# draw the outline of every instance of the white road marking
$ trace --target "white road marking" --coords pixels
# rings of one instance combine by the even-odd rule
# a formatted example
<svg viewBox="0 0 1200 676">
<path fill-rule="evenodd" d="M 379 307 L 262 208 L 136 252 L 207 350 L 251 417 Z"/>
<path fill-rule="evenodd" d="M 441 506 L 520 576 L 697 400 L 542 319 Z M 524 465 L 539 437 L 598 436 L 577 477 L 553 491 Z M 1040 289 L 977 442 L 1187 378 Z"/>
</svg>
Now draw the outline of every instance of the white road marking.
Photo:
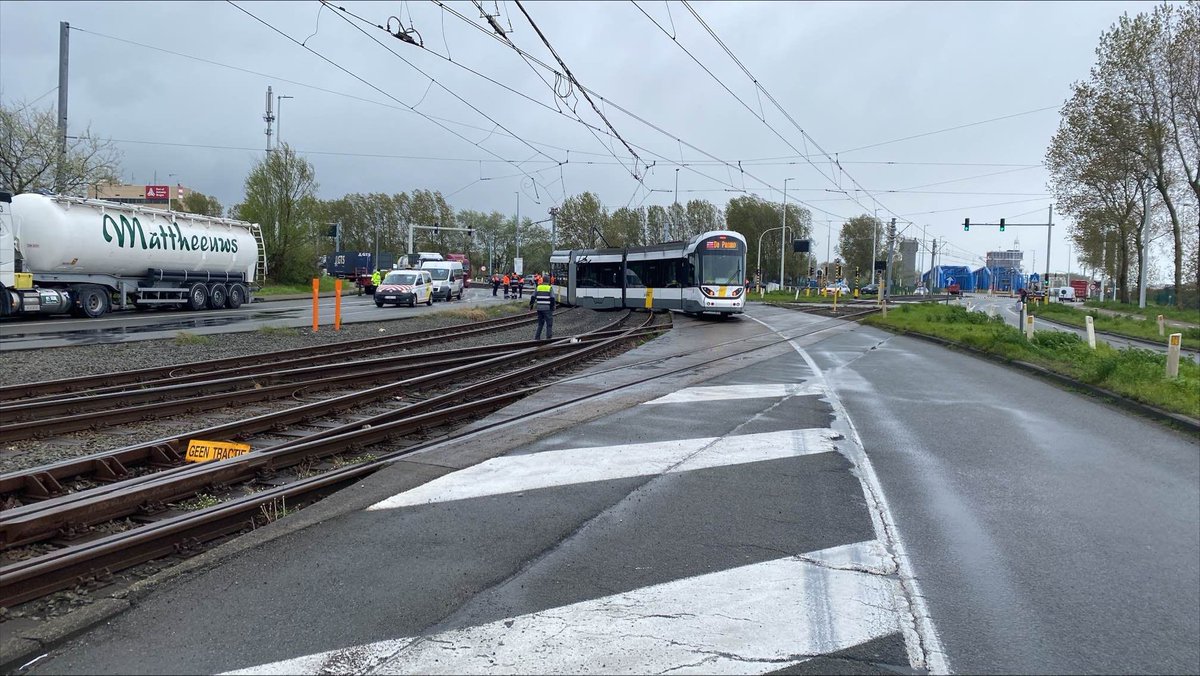
<svg viewBox="0 0 1200 676">
<path fill-rule="evenodd" d="M 695 387 L 690 387 L 644 403 L 645 405 L 656 404 L 684 403 L 751 398 L 778 398 L 790 396 L 821 395 L 826 392 L 817 385 L 807 384 L 793 384 L 763 383 L 762 384 Z"/>
<path fill-rule="evenodd" d="M 679 472 L 835 451 L 833 431 L 828 429 L 804 429 L 716 438 L 712 437 L 637 444 L 555 450 L 514 456 L 501 456 L 447 475 L 374 504 L 367 510 L 377 510 L 511 493 L 541 488 L 639 476 L 651 476 L 667 472 Z"/>
<path fill-rule="evenodd" d="M 365 673 L 581 674 L 700 673 L 742 674 L 764 673 L 899 631 L 898 616 L 892 602 L 898 595 L 895 578 L 808 562 L 816 561 L 861 561 L 870 567 L 887 567 L 882 544 L 869 541 L 721 571 L 429 636 L 386 640 L 227 672 L 235 674 Z"/>
<path fill-rule="evenodd" d="M 829 387 L 824 373 L 808 353 L 794 340 L 788 340 L 793 348 L 804 360 L 814 375 L 828 390 L 828 399 L 839 421 L 844 422 L 853 443 L 842 444 L 837 447 L 854 465 L 865 495 L 870 505 L 869 510 L 877 539 L 892 551 L 900 583 L 898 587 L 897 612 L 904 612 L 906 621 L 900 623 L 912 667 L 925 669 L 934 674 L 950 674 L 948 657 L 942 645 L 897 527 L 879 480 L 855 426 L 835 390 Z M 762 320 L 749 316 L 753 320 L 781 336 L 781 332 Z"/>
</svg>

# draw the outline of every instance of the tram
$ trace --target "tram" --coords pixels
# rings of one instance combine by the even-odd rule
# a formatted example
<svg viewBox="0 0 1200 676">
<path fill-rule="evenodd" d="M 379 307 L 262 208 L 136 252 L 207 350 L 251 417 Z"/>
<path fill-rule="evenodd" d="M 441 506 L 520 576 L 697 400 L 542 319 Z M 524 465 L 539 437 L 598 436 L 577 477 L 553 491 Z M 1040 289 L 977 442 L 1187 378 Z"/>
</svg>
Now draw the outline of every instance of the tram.
<svg viewBox="0 0 1200 676">
<path fill-rule="evenodd" d="M 739 232 L 721 230 L 703 233 L 688 240 L 641 247 L 561 250 L 551 252 L 552 293 L 561 304 L 593 309 L 644 308 L 681 311 L 688 314 L 715 313 L 725 315 L 742 313 L 745 305 L 746 240 Z"/>
</svg>

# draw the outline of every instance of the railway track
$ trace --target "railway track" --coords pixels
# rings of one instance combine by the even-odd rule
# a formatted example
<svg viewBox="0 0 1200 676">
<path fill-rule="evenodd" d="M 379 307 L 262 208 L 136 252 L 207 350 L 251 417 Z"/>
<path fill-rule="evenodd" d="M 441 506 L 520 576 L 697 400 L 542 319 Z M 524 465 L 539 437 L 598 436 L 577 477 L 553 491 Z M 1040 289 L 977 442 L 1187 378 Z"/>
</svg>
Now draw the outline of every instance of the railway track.
<svg viewBox="0 0 1200 676">
<path fill-rule="evenodd" d="M 24 546 L 29 557 L 0 566 L 0 605 L 9 606 L 40 597 L 80 582 L 258 525 L 275 505 L 304 505 L 422 446 L 409 446 L 310 478 L 286 477 L 283 472 L 304 463 L 356 453 L 472 420 L 550 384 L 536 381 L 670 326 L 651 324 L 657 315 L 647 315 L 642 327 L 615 329 L 629 314 L 605 328 L 579 337 L 524 346 L 510 344 L 490 358 L 464 356 L 470 363 L 227 425 L 1 476 L 0 488 L 6 507 L 0 517 L 0 545 L 11 558 L 14 550 Z M 469 376 L 475 381 L 373 416 L 306 430 L 283 429 L 342 411 L 370 397 L 389 398 L 396 392 L 432 387 Z M 251 454 L 216 462 L 182 465 L 182 453 L 189 438 L 246 438 L 256 434 L 271 440 Z M 205 491 L 253 485 L 255 493 L 180 515 L 164 508 L 171 502 Z M 125 532 L 97 537 L 95 526 L 123 519 L 141 524 Z M 78 491 L 67 487 L 77 481 Z"/>
<path fill-rule="evenodd" d="M 137 387 L 151 387 L 175 385 L 224 377 L 300 368 L 374 356 L 382 349 L 395 347 L 407 350 L 417 347 L 515 327 L 536 321 L 536 313 L 523 314 L 441 328 L 382 337 L 332 343 L 322 345 L 220 359 L 37 382 L 0 386 L 0 402 L 39 401 L 70 393 L 78 395 L 117 392 Z M 570 309 L 556 311 L 556 316 Z"/>
</svg>

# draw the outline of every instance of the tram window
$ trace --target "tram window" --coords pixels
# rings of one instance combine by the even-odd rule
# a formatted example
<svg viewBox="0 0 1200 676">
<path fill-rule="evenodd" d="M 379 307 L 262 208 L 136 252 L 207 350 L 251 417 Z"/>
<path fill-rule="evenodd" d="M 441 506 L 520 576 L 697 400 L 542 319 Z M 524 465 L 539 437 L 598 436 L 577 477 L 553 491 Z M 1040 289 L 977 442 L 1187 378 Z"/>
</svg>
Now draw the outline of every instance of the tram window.
<svg viewBox="0 0 1200 676">
<path fill-rule="evenodd" d="M 633 261 L 628 262 L 628 269 L 638 278 L 640 285 L 629 284 L 630 277 L 627 277 L 627 285 L 634 286 L 644 286 L 658 288 L 677 288 L 684 285 L 686 279 L 684 259 L 668 259 Z"/>
<path fill-rule="evenodd" d="M 577 264 L 577 287 L 586 287 L 619 288 L 619 277 L 621 266 L 620 261 L 614 262 L 584 263 Z"/>
<path fill-rule="evenodd" d="M 554 283 L 557 285 L 567 286 L 569 270 L 567 263 L 556 263 L 551 263 L 551 268 L 550 273 Z"/>
</svg>

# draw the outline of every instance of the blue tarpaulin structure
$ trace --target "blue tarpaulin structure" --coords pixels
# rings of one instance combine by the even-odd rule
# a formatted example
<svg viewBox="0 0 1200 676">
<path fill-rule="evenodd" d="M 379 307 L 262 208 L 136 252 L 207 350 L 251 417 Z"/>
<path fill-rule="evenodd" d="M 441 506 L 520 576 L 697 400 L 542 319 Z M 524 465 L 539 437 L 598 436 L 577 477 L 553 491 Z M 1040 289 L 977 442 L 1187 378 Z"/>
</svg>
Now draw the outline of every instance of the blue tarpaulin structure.
<svg viewBox="0 0 1200 676">
<path fill-rule="evenodd" d="M 974 273 L 966 266 L 938 266 L 922 274 L 922 282 L 931 289 L 944 289 L 952 282 L 956 282 L 962 291 L 974 291 L 976 287 Z"/>
<path fill-rule="evenodd" d="M 1018 291 L 1026 286 L 1027 282 L 1024 275 L 1016 268 L 994 266 L 990 267 L 984 266 L 973 272 L 975 289 L 982 291 L 991 290 L 1001 292 Z"/>
</svg>

